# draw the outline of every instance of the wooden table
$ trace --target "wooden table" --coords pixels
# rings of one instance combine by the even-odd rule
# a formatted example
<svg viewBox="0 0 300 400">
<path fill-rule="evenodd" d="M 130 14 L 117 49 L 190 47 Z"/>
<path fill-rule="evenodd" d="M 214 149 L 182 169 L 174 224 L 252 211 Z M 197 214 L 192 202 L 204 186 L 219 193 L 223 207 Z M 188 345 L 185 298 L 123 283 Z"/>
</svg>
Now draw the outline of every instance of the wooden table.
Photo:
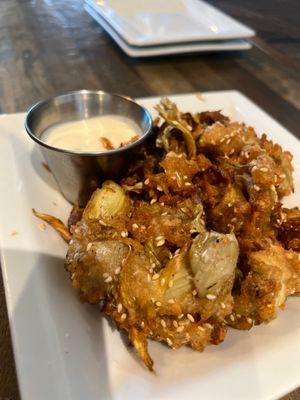
<svg viewBox="0 0 300 400">
<path fill-rule="evenodd" d="M 62 92 L 84 88 L 89 89 L 101 89 L 126 94 L 134 97 L 209 90 L 232 89 L 240 90 L 262 107 L 300 138 L 300 26 L 299 22 L 300 8 L 300 0 L 229 0 L 225 2 L 221 0 L 210 0 L 210 2 L 257 30 L 257 36 L 252 40 L 253 50 L 243 52 L 170 57 L 138 60 L 129 58 L 123 54 L 104 32 L 83 9 L 81 0 L 34 1 L 30 0 L 0 0 L 0 112 L 5 113 L 24 111 L 33 103 L 39 100 Z M 2 283 L 0 277 L 0 400 L 14 400 L 19 399 Z M 299 389 L 283 399 L 300 400 Z"/>
</svg>

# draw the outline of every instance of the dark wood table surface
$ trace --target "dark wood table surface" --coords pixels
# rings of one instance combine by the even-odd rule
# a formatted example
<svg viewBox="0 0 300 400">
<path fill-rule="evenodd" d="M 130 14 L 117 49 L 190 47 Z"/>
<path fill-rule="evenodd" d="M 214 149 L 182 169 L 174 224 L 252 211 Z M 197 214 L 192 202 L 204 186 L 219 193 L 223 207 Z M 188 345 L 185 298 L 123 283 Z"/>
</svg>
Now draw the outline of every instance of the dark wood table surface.
<svg viewBox="0 0 300 400">
<path fill-rule="evenodd" d="M 0 0 L 0 113 L 12 113 L 26 110 L 33 103 L 39 100 L 62 92 L 84 88 L 89 89 L 99 89 L 126 94 L 134 97 L 210 90 L 233 89 L 240 90 L 279 121 L 300 138 L 300 0 L 210 0 L 210 2 L 256 30 L 258 35 L 252 40 L 253 47 L 250 51 L 181 56 L 147 59 L 132 59 L 127 57 L 112 41 L 102 29 L 84 10 L 82 0 Z M 7 317 L 3 286 L 0 273 L 0 400 L 18 400 L 19 396 Z M 300 400 L 300 388 L 284 398 L 286 400 Z"/>
</svg>

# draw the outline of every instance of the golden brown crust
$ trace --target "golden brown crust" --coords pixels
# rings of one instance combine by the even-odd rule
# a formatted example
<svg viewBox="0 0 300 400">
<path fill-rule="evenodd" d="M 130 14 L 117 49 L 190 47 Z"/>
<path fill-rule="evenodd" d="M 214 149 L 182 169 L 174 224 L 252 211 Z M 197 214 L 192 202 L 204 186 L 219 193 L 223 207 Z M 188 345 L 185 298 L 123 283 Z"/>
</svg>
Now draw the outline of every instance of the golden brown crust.
<svg viewBox="0 0 300 400">
<path fill-rule="evenodd" d="M 158 108 L 163 123 L 157 121 L 155 128 L 157 132 L 156 146 L 149 145 L 145 157 L 131 166 L 127 175 L 121 182 L 122 190 L 110 182 L 104 184 L 107 192 L 111 190 L 116 196 L 113 216 L 99 216 L 101 209 L 96 201 L 103 195 L 99 191 L 95 192 L 80 221 L 72 229 L 73 237 L 69 247 L 66 264 L 74 286 L 79 292 L 81 299 L 88 302 L 104 302 L 103 310 L 116 324 L 118 328 L 126 331 L 145 365 L 152 371 L 153 362 L 147 351 L 147 338 L 164 342 L 174 349 L 187 344 L 201 352 L 208 343 L 217 344 L 224 340 L 228 325 L 241 329 L 250 329 L 253 325 L 271 321 L 284 306 L 287 296 L 300 291 L 300 267 L 299 262 L 300 234 L 300 211 L 283 208 L 279 200 L 293 191 L 291 155 L 267 139 L 265 135 L 259 138 L 253 128 L 237 122 L 231 122 L 219 112 L 209 112 L 194 114 L 182 113 L 169 101 L 164 100 Z M 220 290 L 213 292 L 215 283 L 205 286 L 204 296 L 199 288 L 189 252 L 191 248 L 203 257 L 200 278 L 210 273 L 209 263 L 205 263 L 205 251 L 200 240 L 199 249 L 192 245 L 203 235 L 211 235 L 210 229 L 223 238 L 234 234 L 238 240 L 239 258 L 234 273 L 223 281 Z M 215 262 L 221 272 L 223 264 Z"/>
</svg>

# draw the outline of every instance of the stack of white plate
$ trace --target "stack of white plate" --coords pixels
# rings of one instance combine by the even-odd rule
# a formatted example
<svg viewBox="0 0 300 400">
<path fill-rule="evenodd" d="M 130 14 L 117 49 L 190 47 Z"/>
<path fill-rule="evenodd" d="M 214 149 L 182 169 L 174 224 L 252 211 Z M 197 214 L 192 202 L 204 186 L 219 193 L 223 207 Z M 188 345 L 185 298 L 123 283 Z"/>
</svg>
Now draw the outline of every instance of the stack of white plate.
<svg viewBox="0 0 300 400">
<path fill-rule="evenodd" d="M 256 32 L 212 6 L 201 0 L 85 0 L 85 7 L 89 14 L 99 23 L 126 54 L 132 57 L 140 57 L 159 56 L 172 54 L 219 51 L 246 50 L 251 48 L 251 44 L 245 39 L 253 36 Z"/>
</svg>

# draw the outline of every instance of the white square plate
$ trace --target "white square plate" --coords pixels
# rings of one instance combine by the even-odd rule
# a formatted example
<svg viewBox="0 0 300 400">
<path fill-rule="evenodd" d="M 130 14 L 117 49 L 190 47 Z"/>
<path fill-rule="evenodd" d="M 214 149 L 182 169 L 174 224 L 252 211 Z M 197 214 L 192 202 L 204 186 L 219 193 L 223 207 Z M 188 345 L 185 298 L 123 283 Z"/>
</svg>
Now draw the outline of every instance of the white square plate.
<svg viewBox="0 0 300 400">
<path fill-rule="evenodd" d="M 253 36 L 256 32 L 212 6 L 201 0 L 170 0 L 166 1 L 156 0 L 128 0 L 124 1 L 116 0 L 90 0 L 98 11 L 111 25 L 123 39 L 131 45 L 139 46 L 158 45 L 165 44 L 207 40 L 216 40 L 246 38 Z"/>
<path fill-rule="evenodd" d="M 148 46 L 144 47 L 132 46 L 125 42 L 122 38 L 102 16 L 98 11 L 93 0 L 86 0 L 85 9 L 103 28 L 127 55 L 131 57 L 151 57 L 175 54 L 185 54 L 205 52 L 242 50 L 247 50 L 252 47 L 250 43 L 245 40 L 238 39 L 234 40 L 195 42 L 179 44 L 172 44 L 160 46 Z"/>
<path fill-rule="evenodd" d="M 176 351 L 155 342 L 150 342 L 150 352 L 155 362 L 156 375 L 148 372 L 139 360 L 133 350 L 126 345 L 121 336 L 101 315 L 97 306 L 84 305 L 79 302 L 63 266 L 67 246 L 51 228 L 41 229 L 40 222 L 32 215 L 31 208 L 56 215 L 66 221 L 71 206 L 61 196 L 51 175 L 42 165 L 42 155 L 23 129 L 24 113 L 0 116 L 0 212 L 1 262 L 18 377 L 23 400 L 97 400 L 101 399 L 124 400 L 180 400 L 184 399 L 227 400 L 268 400 L 278 398 L 300 385 L 300 299 L 296 297 L 290 298 L 285 311 L 280 313 L 279 318 L 268 325 L 257 326 L 248 332 L 230 330 L 223 344 L 216 346 L 208 346 L 203 354 L 186 347 Z M 234 120 L 243 121 L 255 127 L 259 133 L 267 132 L 272 139 L 294 154 L 296 193 L 288 199 L 288 205 L 299 205 L 300 193 L 300 162 L 299 141 L 290 133 L 240 93 L 234 91 L 207 92 L 200 98 L 196 95 L 184 95 L 170 96 L 182 110 L 190 111 L 211 110 L 222 110 Z M 159 97 L 138 100 L 152 111 Z"/>
</svg>

